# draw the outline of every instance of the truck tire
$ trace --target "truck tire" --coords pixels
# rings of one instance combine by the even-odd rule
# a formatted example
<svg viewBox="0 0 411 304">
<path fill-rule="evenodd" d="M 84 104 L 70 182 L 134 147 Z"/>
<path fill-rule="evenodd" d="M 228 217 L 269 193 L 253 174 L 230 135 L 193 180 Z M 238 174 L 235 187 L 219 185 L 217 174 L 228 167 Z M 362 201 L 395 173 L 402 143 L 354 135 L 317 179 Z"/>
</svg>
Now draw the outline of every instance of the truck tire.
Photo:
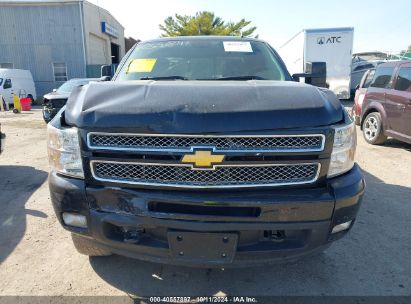
<svg viewBox="0 0 411 304">
<path fill-rule="evenodd" d="M 108 256 L 112 255 L 112 253 L 104 249 L 95 246 L 92 241 L 91 241 L 86 238 L 77 235 L 72 233 L 72 235 L 71 233 L 73 243 L 75 247 L 78 252 L 84 255 L 91 256 Z"/>
<path fill-rule="evenodd" d="M 367 143 L 374 145 L 379 145 L 384 144 L 385 140 L 386 142 L 387 137 L 384 133 L 381 117 L 380 113 L 378 112 L 373 112 L 368 114 L 363 123 L 363 136 Z"/>
</svg>

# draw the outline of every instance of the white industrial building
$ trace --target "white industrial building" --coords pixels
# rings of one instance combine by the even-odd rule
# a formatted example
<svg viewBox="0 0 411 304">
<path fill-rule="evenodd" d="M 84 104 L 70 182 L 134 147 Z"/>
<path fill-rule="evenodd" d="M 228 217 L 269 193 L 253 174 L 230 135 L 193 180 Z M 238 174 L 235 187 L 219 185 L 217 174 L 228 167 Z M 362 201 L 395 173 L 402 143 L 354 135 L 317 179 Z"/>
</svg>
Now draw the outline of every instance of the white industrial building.
<svg viewBox="0 0 411 304">
<path fill-rule="evenodd" d="M 14 1 L 0 1 L 0 18 L 1 22 L 0 33 L 0 68 L 26 69 L 31 71 L 36 85 L 37 92 L 39 96 L 57 87 L 67 80 L 73 78 L 96 77 L 100 76 L 100 66 L 107 64 L 118 64 L 125 52 L 124 28 L 108 11 L 85 0 L 62 0 L 24 1 L 16 0 Z"/>
</svg>

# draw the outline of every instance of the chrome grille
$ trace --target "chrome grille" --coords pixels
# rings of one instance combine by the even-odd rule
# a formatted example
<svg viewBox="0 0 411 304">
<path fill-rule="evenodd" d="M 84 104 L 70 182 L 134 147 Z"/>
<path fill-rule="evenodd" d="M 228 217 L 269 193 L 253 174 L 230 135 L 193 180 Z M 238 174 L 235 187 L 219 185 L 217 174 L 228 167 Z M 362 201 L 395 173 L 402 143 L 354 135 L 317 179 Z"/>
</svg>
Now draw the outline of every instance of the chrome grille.
<svg viewBox="0 0 411 304">
<path fill-rule="evenodd" d="M 219 151 L 243 151 L 248 152 L 252 151 L 281 152 L 292 152 L 323 151 L 325 138 L 323 134 L 307 135 L 277 135 L 255 136 L 218 136 L 206 135 L 202 136 L 190 135 L 154 135 L 138 134 L 106 133 L 88 133 L 88 146 L 92 149 L 97 149 L 140 151 L 174 151 L 185 152 L 190 151 L 193 147 L 210 146 Z"/>
<path fill-rule="evenodd" d="M 253 165 L 224 165 L 216 166 L 215 170 L 193 170 L 190 165 L 181 165 L 150 163 L 118 162 L 104 161 L 91 161 L 91 166 L 93 177 L 101 181 L 116 182 L 143 185 L 201 188 L 213 188 L 259 186 L 277 186 L 293 184 L 305 184 L 315 182 L 318 176 L 320 168 L 320 164 L 316 163 L 294 164 L 275 164 Z"/>
</svg>

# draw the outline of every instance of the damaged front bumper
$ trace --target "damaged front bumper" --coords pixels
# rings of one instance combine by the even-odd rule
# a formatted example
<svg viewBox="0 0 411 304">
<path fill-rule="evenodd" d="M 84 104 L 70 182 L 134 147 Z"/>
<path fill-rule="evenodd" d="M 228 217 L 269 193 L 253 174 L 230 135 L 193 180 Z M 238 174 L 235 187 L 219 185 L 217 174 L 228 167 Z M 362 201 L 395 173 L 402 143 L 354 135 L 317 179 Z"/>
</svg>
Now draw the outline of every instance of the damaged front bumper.
<svg viewBox="0 0 411 304">
<path fill-rule="evenodd" d="M 84 181 L 63 177 L 51 172 L 49 180 L 52 202 L 59 220 L 66 229 L 88 238 L 98 246 L 120 255 L 156 262 L 183 265 L 210 267 L 240 266 L 291 260 L 325 249 L 330 243 L 346 234 L 349 229 L 333 234 L 332 229 L 337 225 L 355 220 L 365 185 L 360 168 L 356 164 L 351 171 L 341 176 L 329 180 L 326 187 L 316 188 L 251 189 L 244 191 L 176 191 L 133 189 L 126 189 L 114 187 L 88 187 Z M 64 224 L 61 217 L 64 212 L 86 215 L 88 225 L 86 229 L 71 227 Z"/>
</svg>

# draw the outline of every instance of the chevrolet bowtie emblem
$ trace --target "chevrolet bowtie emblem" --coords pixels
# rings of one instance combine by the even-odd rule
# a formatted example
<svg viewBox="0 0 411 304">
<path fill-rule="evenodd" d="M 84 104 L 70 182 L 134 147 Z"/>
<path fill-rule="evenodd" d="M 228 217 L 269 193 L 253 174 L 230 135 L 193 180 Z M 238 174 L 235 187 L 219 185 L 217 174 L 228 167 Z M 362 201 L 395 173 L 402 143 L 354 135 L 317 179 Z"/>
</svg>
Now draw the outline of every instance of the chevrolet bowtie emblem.
<svg viewBox="0 0 411 304">
<path fill-rule="evenodd" d="M 210 151 L 205 151 L 197 150 L 192 154 L 188 154 L 183 157 L 181 161 L 183 163 L 187 163 L 192 164 L 194 169 L 195 168 L 214 169 L 214 165 L 223 162 L 225 156 L 223 155 L 214 154 Z"/>
</svg>

